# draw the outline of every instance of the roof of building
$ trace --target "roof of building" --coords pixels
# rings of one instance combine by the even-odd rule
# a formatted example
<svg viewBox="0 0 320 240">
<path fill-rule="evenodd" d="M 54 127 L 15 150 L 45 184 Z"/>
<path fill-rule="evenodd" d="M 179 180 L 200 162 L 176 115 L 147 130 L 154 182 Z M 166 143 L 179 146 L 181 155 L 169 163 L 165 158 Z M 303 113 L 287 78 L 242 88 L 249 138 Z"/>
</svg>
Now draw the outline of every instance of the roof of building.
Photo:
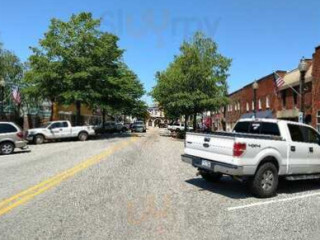
<svg viewBox="0 0 320 240">
<path fill-rule="evenodd" d="M 229 97 L 246 88 L 250 86 L 251 87 L 254 82 L 257 82 L 258 83 L 273 75 L 275 73 L 273 72 L 269 74 L 262 77 L 261 78 L 251 82 L 248 84 L 247 84 L 241 88 L 237 90 L 233 91 L 233 92 L 228 94 Z M 280 70 L 276 70 L 278 71 L 274 71 L 279 74 L 280 73 L 286 73 L 286 71 Z"/>
</svg>

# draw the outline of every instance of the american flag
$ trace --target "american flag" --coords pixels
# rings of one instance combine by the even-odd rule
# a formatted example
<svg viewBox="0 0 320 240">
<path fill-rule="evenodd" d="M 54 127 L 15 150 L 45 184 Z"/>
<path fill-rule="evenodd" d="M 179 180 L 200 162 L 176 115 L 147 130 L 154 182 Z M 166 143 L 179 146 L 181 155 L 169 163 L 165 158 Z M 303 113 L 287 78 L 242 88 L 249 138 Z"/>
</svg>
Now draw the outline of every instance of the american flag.
<svg viewBox="0 0 320 240">
<path fill-rule="evenodd" d="M 277 88 L 278 88 L 282 87 L 285 83 L 284 79 L 276 73 L 274 73 L 275 77 L 275 83 Z"/>
<path fill-rule="evenodd" d="M 15 86 L 12 88 L 12 96 L 14 101 L 18 104 L 22 103 L 21 102 L 21 95 L 19 89 L 19 87 Z"/>
</svg>

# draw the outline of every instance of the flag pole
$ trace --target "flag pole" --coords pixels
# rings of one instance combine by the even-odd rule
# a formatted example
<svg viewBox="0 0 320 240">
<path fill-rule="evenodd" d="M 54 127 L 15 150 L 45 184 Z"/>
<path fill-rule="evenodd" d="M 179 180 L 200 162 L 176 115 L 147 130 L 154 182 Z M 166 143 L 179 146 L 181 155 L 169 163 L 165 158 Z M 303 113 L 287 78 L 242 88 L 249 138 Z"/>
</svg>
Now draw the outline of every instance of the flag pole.
<svg viewBox="0 0 320 240">
<path fill-rule="evenodd" d="M 301 96 L 301 94 L 290 85 L 288 84 L 287 86 L 293 90 L 300 98 Z M 273 73 L 278 75 L 275 71 L 273 71 L 275 72 Z M 278 92 L 280 90 L 278 87 Z"/>
</svg>

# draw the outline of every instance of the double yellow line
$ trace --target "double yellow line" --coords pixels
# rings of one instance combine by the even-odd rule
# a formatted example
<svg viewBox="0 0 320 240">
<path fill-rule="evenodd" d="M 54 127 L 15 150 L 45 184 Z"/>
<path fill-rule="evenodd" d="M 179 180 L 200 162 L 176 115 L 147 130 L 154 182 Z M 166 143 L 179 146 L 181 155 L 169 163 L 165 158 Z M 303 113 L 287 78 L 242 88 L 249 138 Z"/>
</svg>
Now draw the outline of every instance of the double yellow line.
<svg viewBox="0 0 320 240">
<path fill-rule="evenodd" d="M 100 162 L 107 157 L 108 157 L 115 152 L 132 143 L 138 139 L 136 138 L 131 138 L 131 139 L 119 143 L 109 148 L 105 151 L 88 159 L 81 163 L 59 174 L 44 181 L 21 192 L 9 198 L 5 199 L 0 202 L 0 216 L 5 214 L 15 208 L 29 201 L 38 195 L 48 190 L 53 187 L 58 185 L 65 180 L 71 177 L 87 168 Z"/>
</svg>

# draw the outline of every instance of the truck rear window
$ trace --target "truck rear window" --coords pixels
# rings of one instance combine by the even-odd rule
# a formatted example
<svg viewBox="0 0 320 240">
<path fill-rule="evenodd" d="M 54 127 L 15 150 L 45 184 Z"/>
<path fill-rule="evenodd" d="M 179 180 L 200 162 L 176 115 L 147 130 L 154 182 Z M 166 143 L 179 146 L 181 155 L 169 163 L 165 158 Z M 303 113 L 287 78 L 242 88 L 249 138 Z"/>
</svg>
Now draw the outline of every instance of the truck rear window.
<svg viewBox="0 0 320 240">
<path fill-rule="evenodd" d="M 235 127 L 233 131 L 237 133 L 249 133 L 249 130 L 250 122 L 238 122 Z"/>
<path fill-rule="evenodd" d="M 266 122 L 238 122 L 235 127 L 233 132 L 240 133 L 260 134 L 267 135 L 280 136 L 280 133 L 278 125 L 276 123 Z"/>
</svg>

